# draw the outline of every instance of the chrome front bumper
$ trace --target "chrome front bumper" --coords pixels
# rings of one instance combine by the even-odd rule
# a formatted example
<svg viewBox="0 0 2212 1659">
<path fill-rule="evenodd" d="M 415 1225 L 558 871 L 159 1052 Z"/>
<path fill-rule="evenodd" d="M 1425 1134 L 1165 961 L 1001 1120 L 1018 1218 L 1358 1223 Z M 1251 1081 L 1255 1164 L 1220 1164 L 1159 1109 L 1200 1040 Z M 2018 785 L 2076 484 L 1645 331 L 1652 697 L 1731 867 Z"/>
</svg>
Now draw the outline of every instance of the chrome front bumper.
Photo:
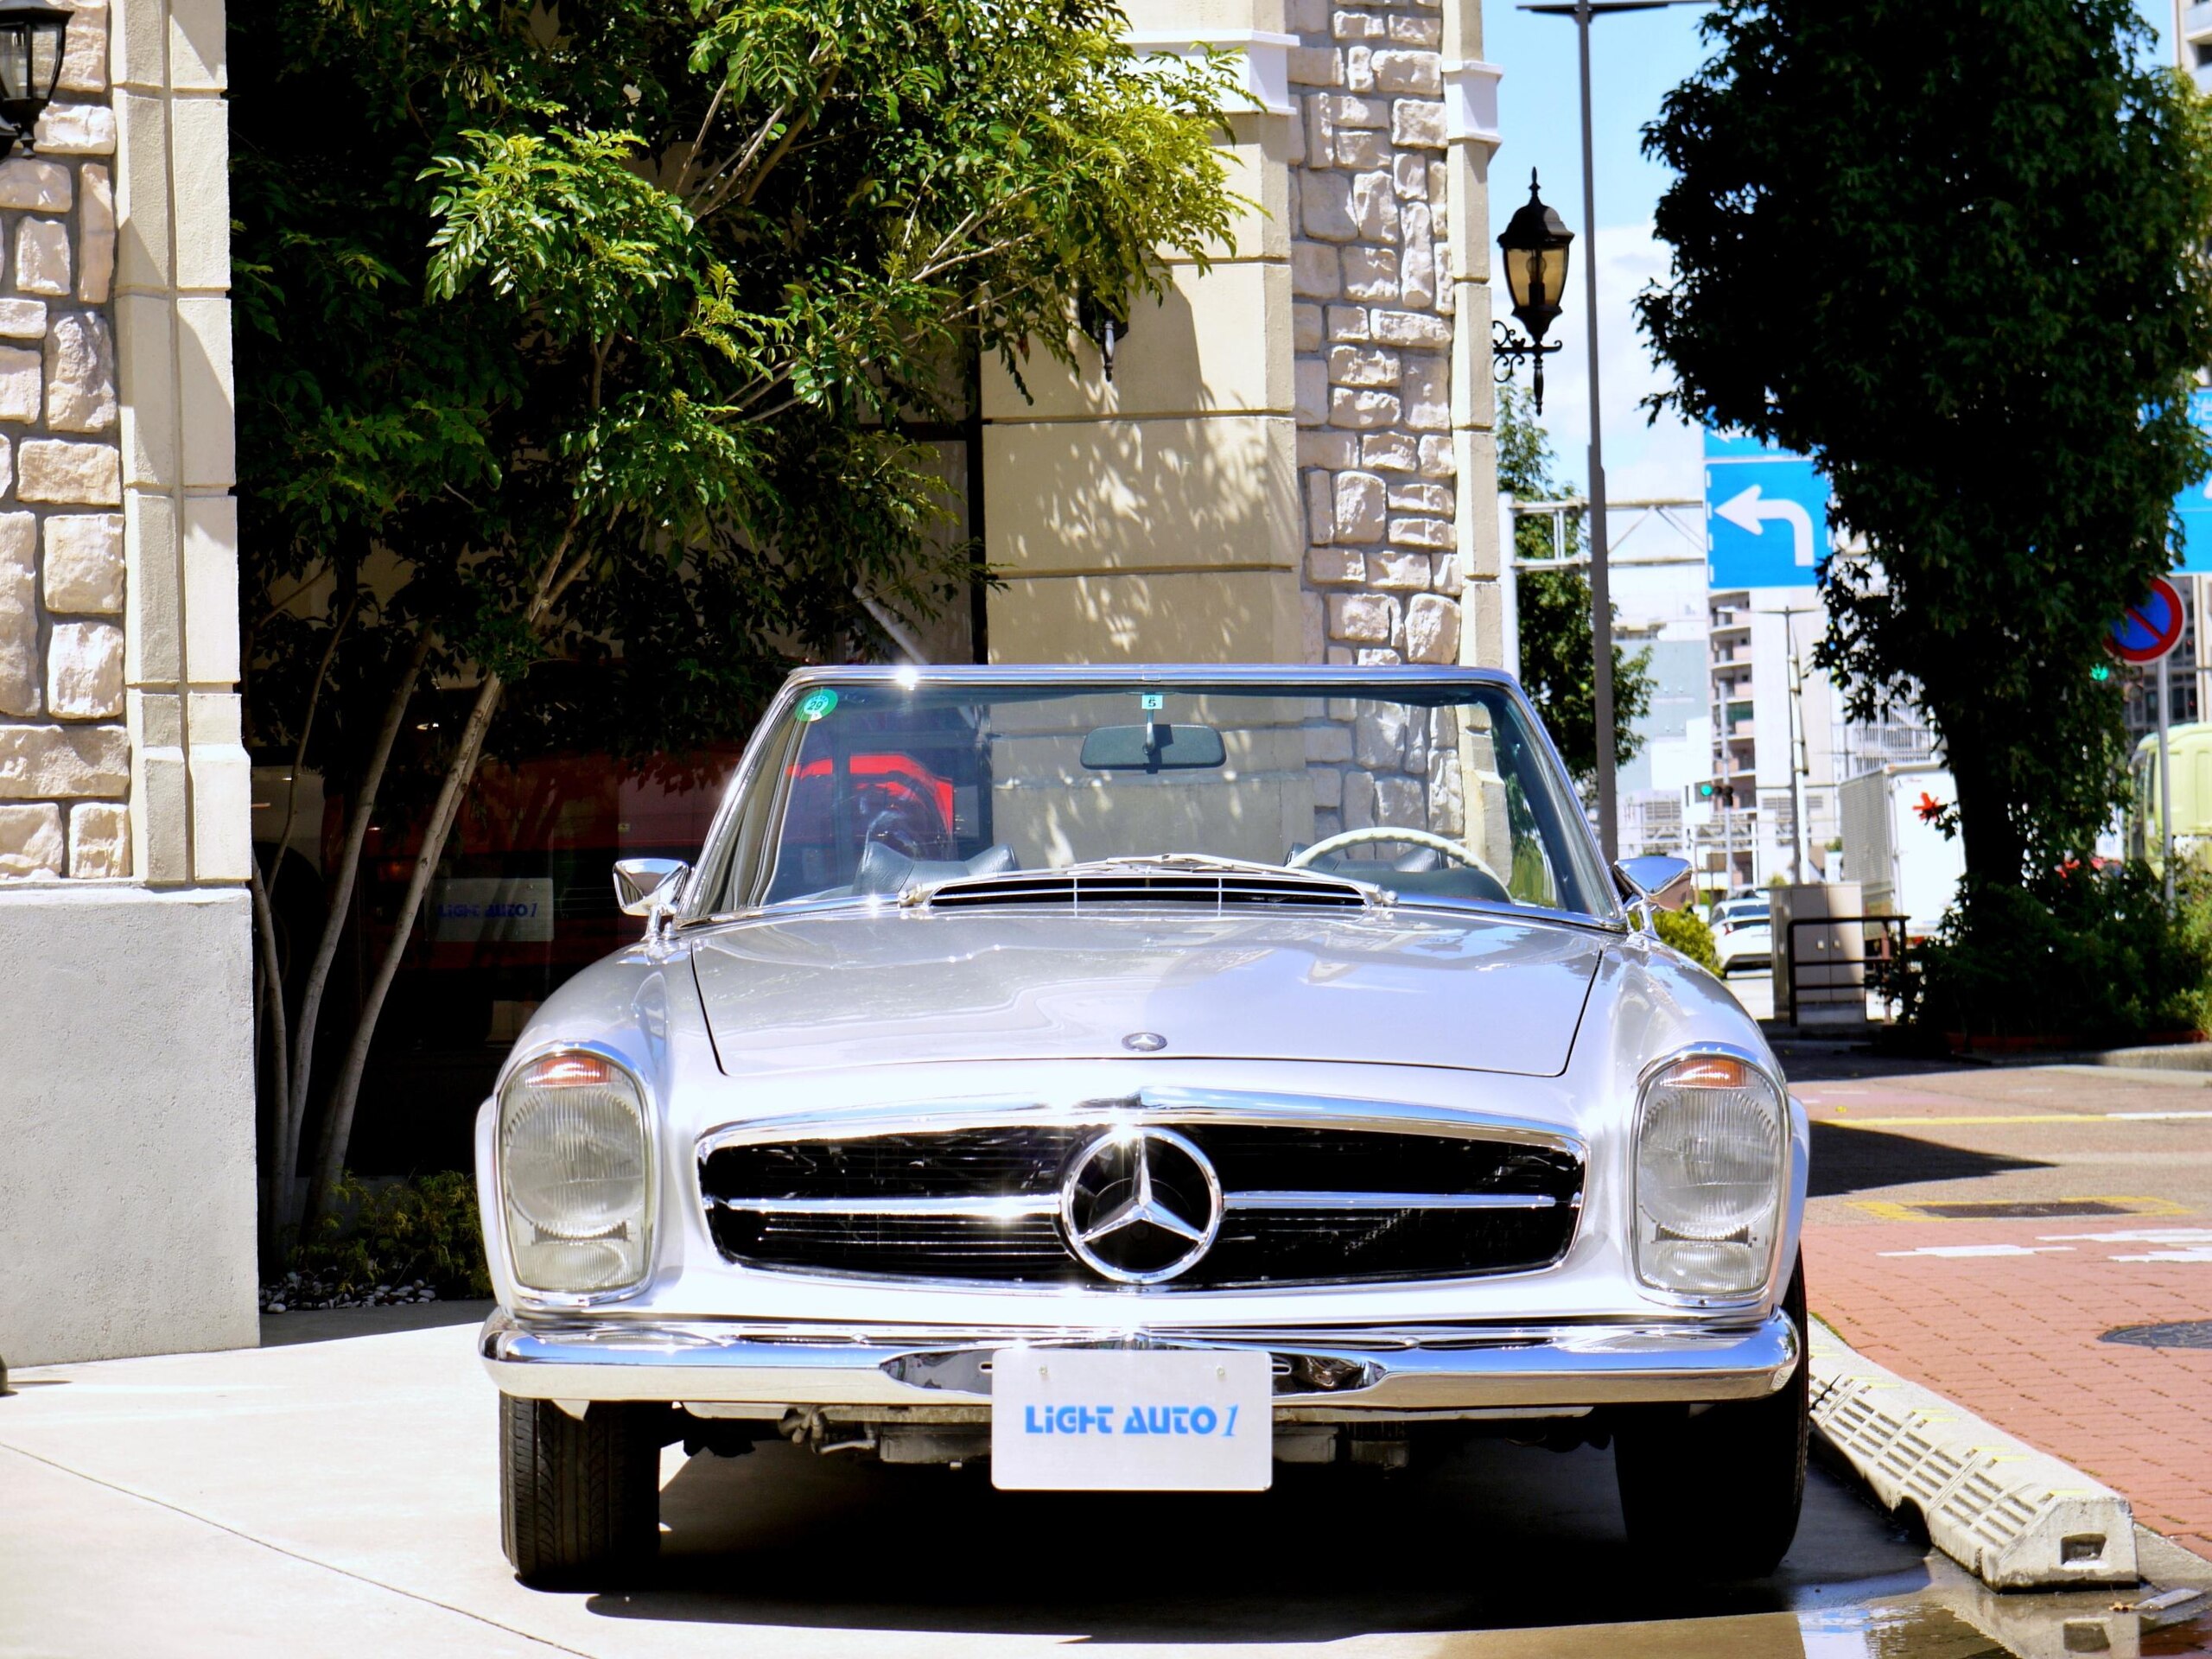
<svg viewBox="0 0 2212 1659">
<path fill-rule="evenodd" d="M 575 1401 L 647 1401 L 796 1407 L 988 1407 L 988 1357 L 1015 1344 L 1161 1349 L 1262 1349 L 1275 1357 L 1277 1408 L 1435 1412 L 1576 1408 L 1662 1402 L 1707 1402 L 1764 1397 L 1787 1383 L 1802 1359 L 1796 1329 L 1780 1313 L 1751 1327 L 1585 1325 L 1276 1331 L 944 1331 L 624 1320 L 523 1322 L 500 1309 L 484 1325 L 479 1346 L 487 1371 L 500 1390 L 517 1396 Z"/>
</svg>

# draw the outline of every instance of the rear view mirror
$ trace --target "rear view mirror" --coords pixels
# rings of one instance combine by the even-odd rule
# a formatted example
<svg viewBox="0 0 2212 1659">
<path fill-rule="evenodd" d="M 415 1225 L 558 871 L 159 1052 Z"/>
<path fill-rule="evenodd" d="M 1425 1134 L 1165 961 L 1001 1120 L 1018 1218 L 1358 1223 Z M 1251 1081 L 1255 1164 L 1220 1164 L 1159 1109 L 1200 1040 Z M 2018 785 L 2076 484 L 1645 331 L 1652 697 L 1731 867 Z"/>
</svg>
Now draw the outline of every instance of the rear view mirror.
<svg viewBox="0 0 2212 1659">
<path fill-rule="evenodd" d="M 617 861 L 613 868 L 613 881 L 618 906 L 624 914 L 649 918 L 658 910 L 672 906 L 690 866 L 682 860 L 637 856 Z"/>
<path fill-rule="evenodd" d="M 1225 750 L 1221 734 L 1211 727 L 1154 721 L 1137 725 L 1103 727 L 1091 731 L 1084 741 L 1079 761 L 1084 768 L 1094 771 L 1147 771 L 1220 768 L 1225 762 Z"/>
<path fill-rule="evenodd" d="M 1681 910 L 1694 898 L 1692 866 L 1684 860 L 1669 855 L 1653 855 L 1628 859 L 1613 866 L 1636 900 L 1659 909 Z"/>
</svg>

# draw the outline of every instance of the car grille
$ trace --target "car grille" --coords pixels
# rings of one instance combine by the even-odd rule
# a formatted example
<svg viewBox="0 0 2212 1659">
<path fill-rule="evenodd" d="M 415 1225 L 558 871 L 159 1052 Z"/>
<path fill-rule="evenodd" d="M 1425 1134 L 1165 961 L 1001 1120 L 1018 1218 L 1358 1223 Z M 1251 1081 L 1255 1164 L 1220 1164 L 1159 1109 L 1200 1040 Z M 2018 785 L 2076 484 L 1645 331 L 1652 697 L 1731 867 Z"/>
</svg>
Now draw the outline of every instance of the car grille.
<svg viewBox="0 0 2212 1659">
<path fill-rule="evenodd" d="M 1535 1270 L 1558 1262 L 1572 1240 L 1580 1203 L 1583 1165 L 1574 1152 L 1516 1141 L 1351 1128 L 1160 1122 L 1197 1147 L 1214 1168 L 1225 1198 L 1220 1230 L 1202 1257 L 1162 1287 L 1209 1288 L 1452 1277 Z M 1099 1123 L 961 1126 L 938 1130 L 722 1145 L 704 1157 L 701 1175 L 713 1237 L 728 1259 L 766 1268 L 1017 1284 L 1087 1284 L 1103 1281 L 1068 1247 L 1058 1211 L 1062 1176 L 1104 1129 Z"/>
</svg>

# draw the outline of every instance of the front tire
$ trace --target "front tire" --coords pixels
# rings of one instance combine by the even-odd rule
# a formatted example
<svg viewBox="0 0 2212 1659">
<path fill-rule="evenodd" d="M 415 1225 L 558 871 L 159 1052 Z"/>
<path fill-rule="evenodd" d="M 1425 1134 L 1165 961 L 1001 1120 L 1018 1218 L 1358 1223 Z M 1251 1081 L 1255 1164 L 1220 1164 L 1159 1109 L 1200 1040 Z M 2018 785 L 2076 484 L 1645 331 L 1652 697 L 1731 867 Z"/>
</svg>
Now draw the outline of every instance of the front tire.
<svg viewBox="0 0 2212 1659">
<path fill-rule="evenodd" d="M 1624 1414 L 1616 1431 L 1616 1467 L 1621 1505 L 1630 1543 L 1641 1558 L 1664 1571 L 1716 1582 L 1766 1577 L 1775 1570 L 1795 1537 L 1802 1503 L 1809 1425 L 1809 1361 L 1804 1277 L 1801 1258 L 1782 1305 L 1798 1332 L 1800 1360 L 1784 1388 L 1764 1399 L 1715 1405 L 1693 1417 L 1681 1408 L 1656 1408 Z"/>
<path fill-rule="evenodd" d="M 590 1589 L 630 1581 L 646 1570 L 658 1554 L 659 1456 L 668 1407 L 651 1404 L 594 1403 L 580 1421 L 552 1402 L 521 1398 L 500 1395 L 500 1435 L 503 1468 L 501 1514 L 504 1550 L 519 1578 L 533 1587 Z"/>
</svg>

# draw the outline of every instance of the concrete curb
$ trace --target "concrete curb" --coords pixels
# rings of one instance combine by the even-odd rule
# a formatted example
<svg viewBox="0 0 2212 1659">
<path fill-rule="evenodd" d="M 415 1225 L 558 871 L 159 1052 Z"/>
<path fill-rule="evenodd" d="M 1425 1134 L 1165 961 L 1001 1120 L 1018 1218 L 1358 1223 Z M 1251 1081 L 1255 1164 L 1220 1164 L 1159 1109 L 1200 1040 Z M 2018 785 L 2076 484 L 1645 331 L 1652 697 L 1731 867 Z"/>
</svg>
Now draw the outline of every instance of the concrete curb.
<svg viewBox="0 0 2212 1659">
<path fill-rule="evenodd" d="M 1881 1503 L 1893 1510 L 1910 1506 L 1923 1518 L 1932 1541 L 1994 1590 L 2042 1589 L 2135 1584 L 2139 1575 L 2132 1508 L 2123 1497 L 2060 1460 L 2028 1446 L 1952 1402 L 1866 1360 L 1816 1320 L 1811 1326 L 1810 1386 L 1814 1428 L 1866 1480 Z"/>
</svg>

